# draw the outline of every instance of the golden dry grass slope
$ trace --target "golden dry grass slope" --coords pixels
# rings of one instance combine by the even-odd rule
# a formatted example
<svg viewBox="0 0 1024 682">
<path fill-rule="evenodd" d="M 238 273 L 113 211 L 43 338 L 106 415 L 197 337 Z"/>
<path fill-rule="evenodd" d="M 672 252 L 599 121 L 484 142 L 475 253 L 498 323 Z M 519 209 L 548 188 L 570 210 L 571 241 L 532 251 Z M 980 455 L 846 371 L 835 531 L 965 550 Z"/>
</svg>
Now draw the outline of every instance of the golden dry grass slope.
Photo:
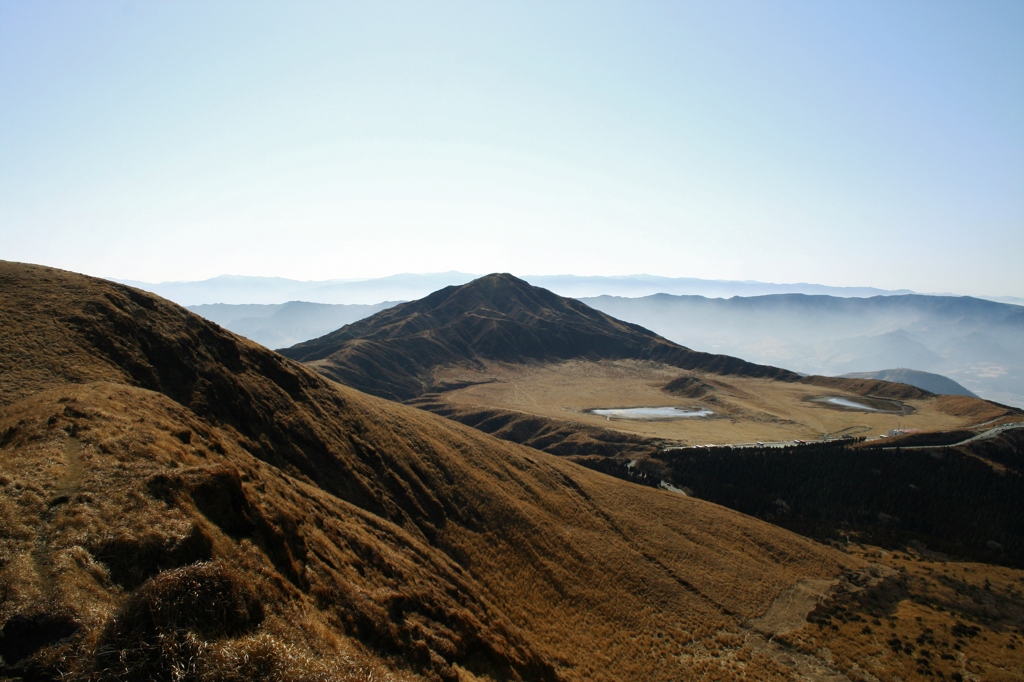
<svg viewBox="0 0 1024 682">
<path fill-rule="evenodd" d="M 472 679 L 516 680 L 842 679 L 853 674 L 847 659 L 792 639 L 785 646 L 769 640 L 778 632 L 809 630 L 803 613 L 837 577 L 870 570 L 868 559 L 842 553 L 711 504 L 625 483 L 428 414 L 344 388 L 158 298 L 109 282 L 37 266 L 0 262 L 0 607 L 2 675 L 32 679 L 159 680 Z M 780 615 L 778 605 L 796 590 L 812 595 Z"/>
</svg>

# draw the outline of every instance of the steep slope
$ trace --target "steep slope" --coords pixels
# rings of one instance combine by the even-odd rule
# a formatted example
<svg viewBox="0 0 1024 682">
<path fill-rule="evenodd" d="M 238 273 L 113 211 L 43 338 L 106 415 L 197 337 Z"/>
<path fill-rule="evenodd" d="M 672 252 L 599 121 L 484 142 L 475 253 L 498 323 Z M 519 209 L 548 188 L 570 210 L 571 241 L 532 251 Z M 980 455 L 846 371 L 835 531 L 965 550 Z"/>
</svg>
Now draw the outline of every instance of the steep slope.
<svg viewBox="0 0 1024 682">
<path fill-rule="evenodd" d="M 685 369 L 698 369 L 716 373 L 795 380 L 798 376 L 785 370 L 755 364 L 727 356 L 694 352 L 660 337 L 639 326 L 620 321 L 572 299 L 564 298 L 507 274 L 492 274 L 461 286 L 448 287 L 417 301 L 399 305 L 324 336 L 280 351 L 285 356 L 308 364 L 324 375 L 374 395 L 397 400 L 412 399 L 432 389 L 432 369 L 449 364 L 481 365 L 485 360 L 515 363 L 576 358 L 649 360 Z"/>
<path fill-rule="evenodd" d="M 89 679 L 676 679 L 698 675 L 783 679 L 790 674 L 835 675 L 837 669 L 812 653 L 785 652 L 747 624 L 797 583 L 825 586 L 843 568 L 863 565 L 789 533 L 713 505 L 617 481 L 533 450 L 503 442 L 438 417 L 329 383 L 314 373 L 164 301 L 124 286 L 42 267 L 0 263 L 0 572 L 3 675 Z"/>
</svg>

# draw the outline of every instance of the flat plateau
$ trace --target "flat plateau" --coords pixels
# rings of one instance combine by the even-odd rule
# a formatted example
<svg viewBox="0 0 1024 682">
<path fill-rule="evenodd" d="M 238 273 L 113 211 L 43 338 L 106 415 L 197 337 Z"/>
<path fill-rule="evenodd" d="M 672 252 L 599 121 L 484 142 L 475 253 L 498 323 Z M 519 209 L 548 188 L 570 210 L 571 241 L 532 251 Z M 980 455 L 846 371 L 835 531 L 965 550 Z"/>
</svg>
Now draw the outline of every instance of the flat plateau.
<svg viewBox="0 0 1024 682">
<path fill-rule="evenodd" d="M 1005 410 L 986 401 L 958 396 L 934 396 L 896 401 L 904 407 L 901 413 L 846 409 L 822 401 L 837 397 L 863 404 L 865 397 L 830 387 L 763 379 L 692 372 L 654 362 L 633 360 L 571 361 L 522 365 L 490 363 L 481 368 L 447 367 L 435 369 L 434 378 L 438 385 L 460 385 L 459 389 L 443 392 L 439 398 L 455 407 L 475 407 L 503 409 L 689 444 L 721 444 L 783 441 L 848 436 L 873 438 L 897 428 L 927 431 L 950 430 L 971 426 L 1000 416 Z M 706 418 L 656 421 L 609 419 L 588 411 L 601 408 L 668 407 L 711 410 L 714 414 Z M 692 396 L 671 394 L 662 389 L 668 382 L 688 375 L 705 384 L 708 390 Z"/>
</svg>

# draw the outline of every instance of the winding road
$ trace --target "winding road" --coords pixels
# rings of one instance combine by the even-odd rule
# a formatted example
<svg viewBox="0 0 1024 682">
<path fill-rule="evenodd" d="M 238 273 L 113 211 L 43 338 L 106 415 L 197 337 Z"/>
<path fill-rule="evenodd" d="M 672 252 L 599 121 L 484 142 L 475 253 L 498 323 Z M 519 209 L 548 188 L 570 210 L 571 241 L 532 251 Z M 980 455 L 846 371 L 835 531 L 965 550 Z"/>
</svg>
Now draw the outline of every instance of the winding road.
<svg viewBox="0 0 1024 682">
<path fill-rule="evenodd" d="M 841 439 L 819 439 L 795 440 L 748 443 L 724 443 L 701 445 L 685 445 L 667 446 L 660 449 L 664 452 L 669 451 L 691 449 L 701 449 L 721 447 L 738 448 L 775 448 L 788 447 L 796 445 L 836 442 Z M 907 446 L 894 445 L 881 448 L 891 450 L 932 449 L 938 447 L 955 447 L 976 441 L 994 438 L 1004 432 L 1015 429 L 1024 428 L 1024 422 L 1013 422 L 997 426 L 956 443 L 941 445 L 929 445 Z M 866 441 L 875 441 L 880 440 L 884 437 L 870 438 Z M 984 426 L 987 422 L 976 426 Z"/>
</svg>

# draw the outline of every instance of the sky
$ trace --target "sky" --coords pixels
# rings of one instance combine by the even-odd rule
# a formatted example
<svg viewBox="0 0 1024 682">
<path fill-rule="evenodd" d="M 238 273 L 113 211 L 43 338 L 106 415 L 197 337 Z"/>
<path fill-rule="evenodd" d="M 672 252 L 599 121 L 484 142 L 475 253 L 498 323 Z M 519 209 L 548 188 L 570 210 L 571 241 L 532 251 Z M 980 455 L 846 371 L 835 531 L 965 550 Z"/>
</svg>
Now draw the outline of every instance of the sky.
<svg viewBox="0 0 1024 682">
<path fill-rule="evenodd" d="M 39 263 L 99 276 L 152 282 L 203 279 L 222 274 L 277 276 L 299 279 L 357 279 L 412 272 L 614 275 L 635 274 L 862 286 L 992 296 L 1024 295 L 1024 2 L 919 0 L 760 2 L 236 2 L 0 1 L 0 259 Z"/>
</svg>

